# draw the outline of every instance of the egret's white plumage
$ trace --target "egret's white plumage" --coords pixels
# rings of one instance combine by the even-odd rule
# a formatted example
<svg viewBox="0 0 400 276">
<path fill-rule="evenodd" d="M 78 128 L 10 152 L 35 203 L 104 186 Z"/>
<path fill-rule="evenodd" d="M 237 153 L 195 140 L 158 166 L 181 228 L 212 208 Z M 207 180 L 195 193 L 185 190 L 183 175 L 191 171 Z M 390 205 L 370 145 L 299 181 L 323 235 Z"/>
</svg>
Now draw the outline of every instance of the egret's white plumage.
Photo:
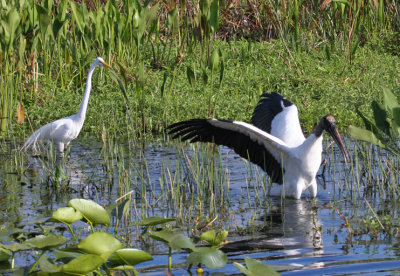
<svg viewBox="0 0 400 276">
<path fill-rule="evenodd" d="M 97 57 L 91 65 L 88 73 L 84 96 L 79 110 L 76 114 L 66 117 L 57 120 L 47 124 L 36 130 L 26 141 L 22 148 L 22 149 L 26 149 L 32 146 L 35 150 L 38 141 L 46 140 L 54 143 L 56 147 L 59 152 L 63 152 L 70 142 L 78 136 L 83 126 L 85 119 L 89 98 L 91 90 L 91 81 L 94 69 L 99 65 L 105 66 L 111 68 L 101 57 Z"/>
<path fill-rule="evenodd" d="M 212 142 L 219 145 L 224 145 L 233 149 L 241 156 L 258 165 L 268 173 L 272 181 L 280 185 L 272 187 L 271 194 L 299 199 L 305 189 L 310 189 L 311 196 L 315 197 L 317 193 L 316 175 L 321 164 L 322 146 L 322 133 L 324 129 L 332 136 L 339 146 L 347 161 L 348 155 L 336 127 L 336 122 L 332 115 L 327 115 L 322 118 L 312 134 L 306 140 L 301 130 L 296 106 L 276 93 L 263 94 L 254 112 L 252 119 L 253 125 L 243 122 L 214 119 L 194 119 L 173 124 L 168 127 L 170 134 L 174 134 L 173 138 L 181 137 L 182 140 L 188 140 L 192 142 Z"/>
</svg>

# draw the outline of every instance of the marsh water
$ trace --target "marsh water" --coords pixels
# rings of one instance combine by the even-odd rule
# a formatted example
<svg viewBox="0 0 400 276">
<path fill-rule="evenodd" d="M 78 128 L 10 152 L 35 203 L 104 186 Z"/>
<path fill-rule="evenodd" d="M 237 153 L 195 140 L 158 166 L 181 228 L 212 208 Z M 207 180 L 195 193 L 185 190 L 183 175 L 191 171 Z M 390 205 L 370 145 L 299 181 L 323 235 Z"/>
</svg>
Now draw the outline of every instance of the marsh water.
<svg viewBox="0 0 400 276">
<path fill-rule="evenodd" d="M 136 266 L 142 275 L 162 275 L 168 263 L 168 249 L 163 245 L 150 240 L 143 240 L 138 237 L 139 228 L 130 223 L 149 216 L 177 217 L 188 229 L 187 233 L 199 233 L 209 228 L 229 230 L 228 243 L 221 249 L 228 254 L 228 263 L 224 268 L 213 270 L 205 269 L 209 275 L 226 275 L 241 274 L 232 262 L 242 262 L 245 256 L 260 260 L 271 266 L 283 275 L 389 275 L 400 274 L 400 258 L 398 234 L 399 224 L 398 217 L 400 204 L 395 196 L 397 189 L 396 171 L 387 178 L 384 162 L 397 165 L 396 159 L 387 161 L 383 153 L 376 153 L 374 148 L 363 148 L 372 154 L 362 162 L 362 153 L 351 141 L 346 141 L 352 156 L 352 164 L 345 164 L 337 149 L 331 146 L 325 145 L 326 164 L 321 167 L 318 177 L 318 195 L 316 201 L 308 198 L 307 193 L 300 201 L 268 197 L 268 178 L 259 168 L 248 163 L 226 148 L 217 149 L 204 146 L 188 146 L 182 149 L 179 144 L 152 143 L 133 146 L 125 142 L 109 144 L 91 139 L 78 139 L 72 143 L 70 153 L 60 161 L 53 160 L 48 156 L 37 157 L 19 152 L 15 144 L 3 144 L 0 160 L 0 226 L 9 227 L 27 221 L 50 216 L 59 207 L 64 206 L 71 198 L 84 198 L 91 199 L 103 205 L 112 204 L 117 199 L 126 194 L 132 197 L 130 216 L 126 223 L 120 226 L 119 234 L 125 236 L 131 244 L 152 254 L 154 260 Z M 173 254 L 173 275 L 188 275 L 186 263 L 187 253 L 178 251 Z M 24 256 L 15 264 L 23 265 L 32 261 L 29 256 Z M 219 185 L 210 184 L 210 178 Z M 204 170 L 211 163 L 212 168 Z M 385 190 L 394 190 L 390 194 Z"/>
</svg>

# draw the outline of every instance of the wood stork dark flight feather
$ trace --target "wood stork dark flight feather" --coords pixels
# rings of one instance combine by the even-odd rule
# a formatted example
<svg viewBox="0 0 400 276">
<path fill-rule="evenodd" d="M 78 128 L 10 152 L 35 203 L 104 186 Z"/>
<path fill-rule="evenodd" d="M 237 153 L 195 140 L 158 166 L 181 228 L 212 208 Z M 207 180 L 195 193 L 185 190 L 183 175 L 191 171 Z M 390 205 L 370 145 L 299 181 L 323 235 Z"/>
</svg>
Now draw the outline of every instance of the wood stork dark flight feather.
<svg viewBox="0 0 400 276">
<path fill-rule="evenodd" d="M 337 143 L 348 163 L 349 157 L 336 126 L 336 121 L 332 115 L 327 115 L 323 117 L 315 128 L 314 133 L 306 139 L 303 134 L 300 125 L 297 107 L 292 103 L 277 93 L 263 94 L 253 113 L 252 120 L 253 125 L 244 122 L 216 119 L 195 119 L 179 122 L 168 126 L 169 133 L 173 135 L 174 139 L 180 137 L 182 141 L 188 140 L 192 142 L 209 142 L 230 147 L 242 157 L 260 166 L 270 177 L 275 184 L 270 194 L 277 195 L 299 199 L 305 190 L 309 188 L 311 197 L 316 197 L 317 191 L 316 175 L 321 164 L 322 152 L 322 131 L 327 131 Z"/>
</svg>

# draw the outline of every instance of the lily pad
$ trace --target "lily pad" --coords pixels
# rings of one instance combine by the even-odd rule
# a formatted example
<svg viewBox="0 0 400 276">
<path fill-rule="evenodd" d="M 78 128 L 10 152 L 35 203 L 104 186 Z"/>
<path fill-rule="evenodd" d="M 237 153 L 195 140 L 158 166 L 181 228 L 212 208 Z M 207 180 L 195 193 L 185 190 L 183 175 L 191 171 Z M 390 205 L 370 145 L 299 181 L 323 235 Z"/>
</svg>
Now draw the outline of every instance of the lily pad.
<svg viewBox="0 0 400 276">
<path fill-rule="evenodd" d="M 136 225 L 147 226 L 151 226 L 168 223 L 169 222 L 176 221 L 176 219 L 174 218 L 164 218 L 158 217 L 154 216 L 156 217 L 151 217 L 143 219 L 138 222 L 134 223 Z"/>
<path fill-rule="evenodd" d="M 244 257 L 247 268 L 242 265 L 242 264 L 235 262 L 233 263 L 235 267 L 236 267 L 243 273 L 248 276 L 262 276 L 267 275 L 276 276 L 280 275 L 279 273 L 274 270 L 269 266 L 265 264 L 260 261 L 247 257 Z"/>
<path fill-rule="evenodd" d="M 105 262 L 103 258 L 97 255 L 93 254 L 86 254 L 88 255 L 83 255 L 73 260 L 66 264 L 61 267 L 61 272 L 62 272 L 75 275 L 85 275 L 95 270 Z"/>
<path fill-rule="evenodd" d="M 80 249 L 74 248 L 63 248 L 59 250 L 54 250 L 53 253 L 55 255 L 56 259 L 66 263 L 74 259 L 83 255 L 85 253 L 79 252 L 77 251 Z"/>
<path fill-rule="evenodd" d="M 10 251 L 15 253 L 21 251 L 31 249 L 33 248 L 29 245 L 21 243 L 16 243 L 6 244 L 0 243 L 0 248 L 2 248 Z"/>
<path fill-rule="evenodd" d="M 16 233 L 21 232 L 22 230 L 18 228 L 6 228 L 8 229 L 4 229 L 0 230 L 0 240 L 3 241 L 10 241 L 15 240 L 10 236 Z"/>
<path fill-rule="evenodd" d="M 101 206 L 95 202 L 90 200 L 82 199 L 73 199 L 68 202 L 68 206 L 80 211 L 85 219 L 95 225 L 98 224 L 109 225 L 110 223 L 110 217 L 106 210 Z"/>
<path fill-rule="evenodd" d="M 187 237 L 181 233 L 176 233 L 172 231 L 166 230 L 162 230 L 160 231 L 154 232 L 149 236 L 156 240 L 164 242 L 167 242 L 170 247 L 174 250 L 181 249 L 191 249 L 195 248 L 195 247 L 192 241 Z"/>
<path fill-rule="evenodd" d="M 39 259 L 38 262 L 40 269 L 47 272 L 57 272 L 59 271 L 59 267 L 55 264 L 54 263 L 51 259 L 47 254 L 43 254 Z"/>
<path fill-rule="evenodd" d="M 67 224 L 71 224 L 82 219 L 83 217 L 82 213 L 78 210 L 74 208 L 70 207 L 61 207 L 63 208 L 59 208 L 57 211 L 53 213 L 52 218 L 63 223 Z"/>
<path fill-rule="evenodd" d="M 109 256 L 119 249 L 123 248 L 123 246 L 119 240 L 114 237 L 110 234 L 102 232 L 95 232 L 87 237 L 82 241 L 78 244 L 78 248 L 86 253 L 91 254 L 95 254 L 102 257 L 105 260 L 107 260 Z"/>
<path fill-rule="evenodd" d="M 148 253 L 144 251 L 138 249 L 130 248 L 123 248 L 125 249 L 120 249 L 115 252 L 110 258 L 109 260 L 114 263 L 118 265 L 126 265 L 133 266 L 140 263 L 147 261 L 153 260 L 153 257 Z"/>
<path fill-rule="evenodd" d="M 7 249 L 0 248 L 0 262 L 2 262 L 6 261 L 11 257 L 10 255 L 10 251 L 6 250 Z"/>
<path fill-rule="evenodd" d="M 227 261 L 227 257 L 225 253 L 220 250 L 216 248 L 208 247 L 199 247 L 192 250 L 194 251 L 190 253 L 187 258 L 187 263 L 190 264 L 203 264 L 209 268 L 211 269 L 215 269 L 220 268 L 226 265 Z"/>
<path fill-rule="evenodd" d="M 46 250 L 60 246 L 69 240 L 69 239 L 63 236 L 59 236 L 52 234 L 46 236 L 44 235 L 39 235 L 31 239 L 28 239 L 22 243 L 32 247 L 33 248 L 42 250 Z"/>
</svg>

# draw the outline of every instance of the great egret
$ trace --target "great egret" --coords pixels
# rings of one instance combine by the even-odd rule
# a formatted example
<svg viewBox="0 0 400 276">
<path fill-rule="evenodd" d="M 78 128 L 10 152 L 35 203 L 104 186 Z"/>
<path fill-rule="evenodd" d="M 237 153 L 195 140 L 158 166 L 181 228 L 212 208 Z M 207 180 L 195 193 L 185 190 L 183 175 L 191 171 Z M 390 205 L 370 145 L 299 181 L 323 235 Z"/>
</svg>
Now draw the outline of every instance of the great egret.
<svg viewBox="0 0 400 276">
<path fill-rule="evenodd" d="M 271 191 L 271 195 L 279 195 L 299 199 L 305 190 L 309 189 L 312 197 L 316 197 L 317 191 L 316 175 L 321 164 L 322 152 L 322 133 L 325 129 L 333 138 L 344 155 L 346 162 L 350 159 L 336 126 L 336 121 L 332 115 L 325 115 L 316 127 L 313 134 L 305 139 L 300 126 L 297 107 L 277 93 L 272 94 L 263 94 L 253 114 L 252 121 L 255 125 L 237 121 L 214 119 L 193 119 L 176 123 L 168 126 L 169 133 L 174 135 L 174 139 L 180 137 L 182 141 L 188 140 L 192 142 L 211 142 L 219 145 L 223 145 L 231 148 L 242 157 L 258 165 L 267 172 L 271 179 L 275 184 Z"/>
<path fill-rule="evenodd" d="M 83 126 L 85 119 L 89 98 L 91 90 L 91 81 L 94 70 L 98 65 L 104 66 L 111 68 L 101 57 L 97 57 L 90 67 L 87 77 L 85 91 L 81 105 L 79 110 L 76 114 L 66 117 L 57 120 L 47 124 L 38 129 L 27 139 L 22 148 L 22 149 L 26 149 L 32 145 L 35 150 L 36 146 L 36 143 L 41 140 L 45 140 L 53 142 L 59 152 L 63 152 L 70 142 L 78 136 Z"/>
</svg>

